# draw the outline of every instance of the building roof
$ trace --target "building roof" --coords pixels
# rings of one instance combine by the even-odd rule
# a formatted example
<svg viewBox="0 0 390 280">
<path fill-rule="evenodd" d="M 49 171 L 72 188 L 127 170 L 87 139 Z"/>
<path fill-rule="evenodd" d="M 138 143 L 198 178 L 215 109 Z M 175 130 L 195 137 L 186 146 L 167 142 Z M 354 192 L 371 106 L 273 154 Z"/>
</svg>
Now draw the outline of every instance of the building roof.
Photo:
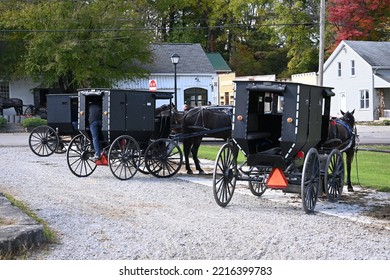
<svg viewBox="0 0 390 280">
<path fill-rule="evenodd" d="M 215 52 L 213 53 L 207 53 L 207 56 L 214 68 L 217 72 L 219 72 L 228 73 L 232 71 L 231 69 L 224 59 L 221 55 L 220 53 Z"/>
<path fill-rule="evenodd" d="M 195 44 L 180 43 L 176 44 L 152 44 L 151 48 L 153 55 L 153 63 L 149 65 L 144 66 L 146 70 L 150 71 L 152 73 L 174 73 L 174 66 L 171 61 L 171 56 L 175 53 L 179 55 L 180 59 L 176 67 L 177 73 L 186 74 L 212 73 L 216 73 L 214 68 L 200 44 Z"/>
<path fill-rule="evenodd" d="M 363 41 L 351 41 L 345 40 L 343 42 L 355 51 L 359 55 L 368 63 L 372 66 L 390 66 L 390 42 Z"/>
</svg>

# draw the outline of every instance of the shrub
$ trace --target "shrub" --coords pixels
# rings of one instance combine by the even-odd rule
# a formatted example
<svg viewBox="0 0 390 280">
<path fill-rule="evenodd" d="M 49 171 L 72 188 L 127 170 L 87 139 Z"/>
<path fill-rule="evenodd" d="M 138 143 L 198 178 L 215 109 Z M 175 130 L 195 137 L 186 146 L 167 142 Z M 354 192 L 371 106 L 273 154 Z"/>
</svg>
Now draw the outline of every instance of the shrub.
<svg viewBox="0 0 390 280">
<path fill-rule="evenodd" d="M 33 117 L 31 118 L 26 118 L 22 120 L 21 125 L 24 127 L 36 127 L 42 125 L 47 125 L 47 120 L 39 118 L 35 118 Z"/>
<path fill-rule="evenodd" d="M 383 125 L 388 126 L 390 126 L 390 120 L 386 119 L 387 120 L 383 120 Z"/>
<path fill-rule="evenodd" d="M 7 121 L 7 119 L 3 117 L 0 117 L 0 128 L 2 128 L 6 125 Z"/>
</svg>

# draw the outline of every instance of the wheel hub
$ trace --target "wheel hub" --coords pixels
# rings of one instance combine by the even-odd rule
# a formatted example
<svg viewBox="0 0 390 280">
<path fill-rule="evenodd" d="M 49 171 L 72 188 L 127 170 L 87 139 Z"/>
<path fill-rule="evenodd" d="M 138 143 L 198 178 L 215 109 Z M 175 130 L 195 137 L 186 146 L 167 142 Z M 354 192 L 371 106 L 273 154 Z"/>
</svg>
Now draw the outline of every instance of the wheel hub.
<svg viewBox="0 0 390 280">
<path fill-rule="evenodd" d="M 225 181 L 229 181 L 229 182 L 233 179 L 234 175 L 233 174 L 233 170 L 231 169 L 229 169 L 225 171 L 224 174 L 224 179 Z"/>
</svg>

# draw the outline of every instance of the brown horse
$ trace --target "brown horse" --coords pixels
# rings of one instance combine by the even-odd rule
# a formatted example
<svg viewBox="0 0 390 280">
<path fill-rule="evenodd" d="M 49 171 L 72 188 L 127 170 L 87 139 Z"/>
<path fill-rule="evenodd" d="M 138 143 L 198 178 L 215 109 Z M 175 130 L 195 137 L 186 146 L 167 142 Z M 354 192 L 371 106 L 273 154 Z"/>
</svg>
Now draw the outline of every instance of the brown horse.
<svg viewBox="0 0 390 280">
<path fill-rule="evenodd" d="M 328 139 L 325 144 L 326 147 L 336 148 L 342 152 L 345 152 L 346 156 L 347 176 L 347 183 L 349 192 L 354 192 L 350 177 L 351 173 L 351 165 L 354 157 L 355 149 L 355 140 L 357 131 L 355 125 L 354 110 L 350 112 L 348 111 L 344 113 L 344 112 L 340 110 L 343 116 L 335 120 L 331 120 L 328 133 Z"/>
<path fill-rule="evenodd" d="M 205 173 L 201 168 L 198 157 L 198 151 L 204 136 L 219 138 L 226 140 L 231 137 L 232 124 L 231 123 L 231 116 L 224 111 L 220 111 L 212 107 L 198 107 L 190 110 L 184 115 L 182 124 L 183 142 L 186 169 L 188 174 L 192 174 L 193 173 L 190 167 L 189 160 L 190 151 L 196 167 L 200 175 Z"/>
<path fill-rule="evenodd" d="M 13 98 L 7 99 L 3 97 L 0 97 L 0 115 L 3 115 L 3 109 L 12 108 L 12 107 L 14 108 L 17 115 L 22 115 L 23 113 L 23 102 L 22 100 L 17 98 Z"/>
</svg>

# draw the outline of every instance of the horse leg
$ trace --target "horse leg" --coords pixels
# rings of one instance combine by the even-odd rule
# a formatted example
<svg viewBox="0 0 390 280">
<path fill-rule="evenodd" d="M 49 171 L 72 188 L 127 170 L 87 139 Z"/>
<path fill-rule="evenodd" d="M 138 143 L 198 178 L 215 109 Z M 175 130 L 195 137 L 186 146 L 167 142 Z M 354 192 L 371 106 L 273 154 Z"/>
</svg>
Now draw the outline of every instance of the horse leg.
<svg viewBox="0 0 390 280">
<path fill-rule="evenodd" d="M 354 151 L 353 148 L 346 151 L 346 156 L 347 174 L 347 180 L 348 190 L 349 192 L 353 192 L 354 190 L 351 181 L 351 167 L 354 155 Z"/>
<path fill-rule="evenodd" d="M 200 162 L 198 158 L 198 151 L 201 144 L 202 138 L 203 137 L 198 137 L 194 138 L 193 144 L 191 149 L 191 153 L 196 167 L 196 170 L 198 170 L 200 175 L 202 175 L 206 173 L 201 169 L 200 164 Z"/>
<path fill-rule="evenodd" d="M 22 115 L 22 108 L 18 106 L 14 107 L 14 108 L 17 115 Z"/>
<path fill-rule="evenodd" d="M 189 156 L 191 149 L 192 145 L 192 141 L 193 142 L 191 138 L 186 138 L 188 139 L 183 139 L 183 146 L 185 161 L 185 165 L 187 172 L 187 174 L 193 174 L 193 173 L 190 167 L 189 160 Z"/>
</svg>

